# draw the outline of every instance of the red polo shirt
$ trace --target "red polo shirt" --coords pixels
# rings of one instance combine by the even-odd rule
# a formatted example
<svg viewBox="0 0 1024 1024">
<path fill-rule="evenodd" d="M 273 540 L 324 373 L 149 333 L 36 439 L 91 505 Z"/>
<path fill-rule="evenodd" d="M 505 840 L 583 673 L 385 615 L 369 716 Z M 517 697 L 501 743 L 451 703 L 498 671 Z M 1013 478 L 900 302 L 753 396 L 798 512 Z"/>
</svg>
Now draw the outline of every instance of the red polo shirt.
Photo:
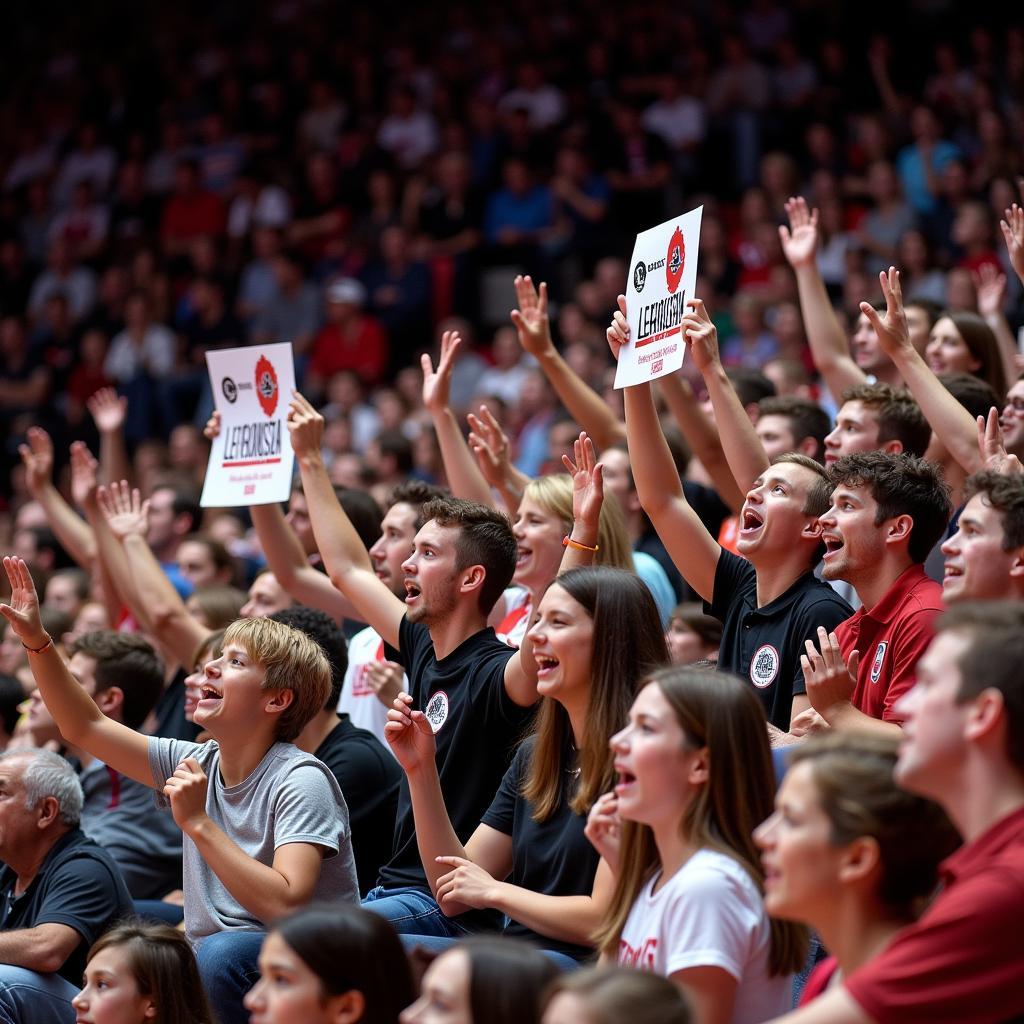
<svg viewBox="0 0 1024 1024">
<path fill-rule="evenodd" d="M 1024 860 L 1024 807 L 1000 820 L 975 841 L 955 852 L 942 866 L 945 888 L 917 923 L 901 931 L 885 951 L 845 980 L 850 995 L 877 1024 L 964 1024 L 986 1024 L 1019 1019 L 1024 1013 Z"/>
<path fill-rule="evenodd" d="M 914 684 L 916 664 L 933 637 L 935 617 L 944 610 L 941 586 L 926 576 L 923 566 L 914 564 L 902 573 L 872 609 L 862 608 L 835 629 L 844 658 L 855 648 L 860 654 L 858 677 L 852 700 L 854 706 L 869 717 L 900 723 L 893 711 L 893 704 Z"/>
</svg>

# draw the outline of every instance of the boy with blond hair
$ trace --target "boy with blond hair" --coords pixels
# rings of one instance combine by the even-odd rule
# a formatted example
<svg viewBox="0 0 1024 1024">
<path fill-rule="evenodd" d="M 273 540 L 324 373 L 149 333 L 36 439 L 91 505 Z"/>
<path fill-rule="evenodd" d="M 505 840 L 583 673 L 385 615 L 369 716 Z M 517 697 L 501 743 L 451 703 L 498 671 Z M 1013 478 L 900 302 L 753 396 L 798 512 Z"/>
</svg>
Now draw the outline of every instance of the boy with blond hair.
<svg viewBox="0 0 1024 1024">
<path fill-rule="evenodd" d="M 185 930 L 196 948 L 204 983 L 221 1024 L 247 1021 L 241 998 L 257 977 L 256 960 L 265 929 L 272 921 L 314 899 L 356 901 L 358 897 L 346 804 L 336 781 L 324 764 L 295 747 L 292 742 L 326 701 L 331 680 L 326 659 L 314 642 L 296 629 L 266 619 L 238 620 L 226 630 L 221 655 L 207 664 L 194 721 L 214 738 L 203 744 L 146 736 L 106 717 L 71 675 L 42 626 L 36 589 L 23 559 L 4 558 L 13 596 L 0 610 L 25 647 L 40 694 L 65 738 L 116 770 L 163 793 L 184 836 Z"/>
</svg>

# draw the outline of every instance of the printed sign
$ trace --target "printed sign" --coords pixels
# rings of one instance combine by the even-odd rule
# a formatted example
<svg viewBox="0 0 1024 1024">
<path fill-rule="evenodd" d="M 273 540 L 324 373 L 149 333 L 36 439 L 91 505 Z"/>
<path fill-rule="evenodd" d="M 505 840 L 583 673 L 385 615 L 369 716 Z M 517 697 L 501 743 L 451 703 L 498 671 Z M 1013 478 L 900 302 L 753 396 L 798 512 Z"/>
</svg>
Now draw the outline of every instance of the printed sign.
<svg viewBox="0 0 1024 1024">
<path fill-rule="evenodd" d="M 286 501 L 290 494 L 294 460 L 286 423 L 290 395 L 295 386 L 293 355 L 290 343 L 210 351 L 206 356 L 216 408 L 221 412 L 221 432 L 212 445 L 201 501 L 203 507 L 230 507 Z"/>
<path fill-rule="evenodd" d="M 627 313 L 631 336 L 630 341 L 620 351 L 614 387 L 621 388 L 652 380 L 676 371 L 682 366 L 685 349 L 679 328 L 688 300 L 694 297 L 702 206 L 637 235 L 626 289 Z"/>
</svg>

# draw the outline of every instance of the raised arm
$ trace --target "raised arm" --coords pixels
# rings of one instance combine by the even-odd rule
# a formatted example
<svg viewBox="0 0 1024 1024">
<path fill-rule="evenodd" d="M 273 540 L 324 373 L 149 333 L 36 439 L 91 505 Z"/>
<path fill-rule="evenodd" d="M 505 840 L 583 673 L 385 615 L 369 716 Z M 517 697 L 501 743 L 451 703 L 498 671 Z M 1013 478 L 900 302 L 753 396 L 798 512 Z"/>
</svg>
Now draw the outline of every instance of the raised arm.
<svg viewBox="0 0 1024 1024">
<path fill-rule="evenodd" d="M 361 540 L 337 499 L 322 458 L 321 445 L 324 423 L 323 418 L 301 394 L 295 391 L 289 410 L 288 427 L 299 467 L 315 538 L 332 582 L 351 602 L 361 619 L 373 627 L 390 646 L 397 647 L 399 642 L 399 628 L 406 606 L 377 577 Z"/>
<path fill-rule="evenodd" d="M 67 502 L 54 485 L 52 476 L 53 472 L 54 452 L 52 441 L 46 431 L 39 427 L 30 427 L 26 433 L 27 444 L 20 444 L 19 450 L 25 469 L 26 486 L 31 496 L 40 503 L 53 533 L 64 548 L 81 567 L 91 572 L 96 555 L 96 543 L 91 529 Z"/>
<path fill-rule="evenodd" d="M 720 359 L 716 329 L 701 299 L 695 298 L 686 303 L 690 308 L 683 318 L 681 332 L 697 367 L 704 379 L 715 411 L 715 420 L 724 453 L 731 473 L 740 491 L 745 493 L 770 464 L 769 460 L 746 411 L 725 371 Z"/>
<path fill-rule="evenodd" d="M 594 439 L 599 448 L 603 449 L 625 439 L 625 426 L 611 411 L 598 394 L 581 379 L 558 352 L 552 340 L 547 309 L 547 285 L 542 282 L 538 292 L 529 276 L 517 276 L 514 282 L 519 308 L 511 312 L 511 318 L 517 330 L 520 343 L 526 352 L 534 356 L 562 403 L 580 426 Z"/>
<path fill-rule="evenodd" d="M 997 340 L 1004 375 L 1008 384 L 1016 379 L 1018 372 L 1016 363 L 1017 345 L 1004 311 L 1007 288 L 1007 276 L 991 264 L 986 263 L 981 265 L 974 276 L 979 313 L 992 330 Z M 1000 395 L 998 399 L 1003 400 L 1006 396 Z"/>
<path fill-rule="evenodd" d="M 837 398 L 847 389 L 865 383 L 867 378 L 852 358 L 847 338 L 833 308 L 816 261 L 818 241 L 818 210 L 809 211 L 805 199 L 796 196 L 785 203 L 790 225 L 778 227 L 784 253 L 795 274 L 805 330 L 814 362 L 831 394 Z"/>
<path fill-rule="evenodd" d="M 420 357 L 423 376 L 422 399 L 434 426 L 446 475 L 451 491 L 455 496 L 493 507 L 494 499 L 487 481 L 481 471 L 449 404 L 450 383 L 456 356 L 461 345 L 461 338 L 457 331 L 445 331 L 442 336 L 438 366 L 435 372 L 430 355 L 425 353 Z"/>
<path fill-rule="evenodd" d="M 658 380 L 658 387 L 674 419 L 691 451 L 707 472 L 721 499 L 732 511 L 738 512 L 744 500 L 744 493 L 737 483 L 729 467 L 716 426 L 699 406 L 688 381 L 680 374 L 670 374 Z"/>
<path fill-rule="evenodd" d="M 109 766 L 151 788 L 153 781 L 149 766 L 147 737 L 106 717 L 69 671 L 53 642 L 43 629 L 39 613 L 39 600 L 28 567 L 22 559 L 6 557 L 2 560 L 12 591 L 10 604 L 0 604 L 0 612 L 28 652 L 29 664 L 41 696 L 63 737 L 72 744 L 83 749 Z"/>
<path fill-rule="evenodd" d="M 1004 219 L 1000 221 L 1000 225 L 1011 264 L 1018 277 L 1024 284 L 1024 208 L 1015 203 L 1004 211 Z"/>
<path fill-rule="evenodd" d="M 358 615 L 351 603 L 331 582 L 328 577 L 311 566 L 302 545 L 277 502 L 249 507 L 250 515 L 269 568 L 283 589 L 298 602 L 322 610 L 336 620 L 347 618 L 357 619 Z M 221 418 L 220 413 L 215 410 L 204 429 L 204 434 L 211 441 L 219 435 Z"/>
<path fill-rule="evenodd" d="M 470 428 L 468 443 L 476 458 L 481 472 L 487 483 L 497 491 L 510 517 L 514 520 L 525 489 L 530 480 L 529 476 L 517 469 L 511 461 L 509 439 L 491 411 L 486 405 L 481 405 L 479 417 L 470 412 L 467 418 Z"/>
<path fill-rule="evenodd" d="M 131 478 L 131 468 L 123 430 L 127 407 L 127 398 L 119 397 L 113 388 L 107 387 L 99 390 L 89 398 L 87 404 L 100 436 L 100 480 L 107 483 Z"/>
<path fill-rule="evenodd" d="M 715 574 L 721 549 L 686 500 L 668 445 L 663 435 L 649 382 L 625 389 L 625 406 L 630 462 L 640 502 L 681 574 L 701 597 L 710 602 L 713 595 Z M 619 309 L 606 335 L 616 359 L 620 347 L 629 339 L 629 329 L 625 314 Z"/>
<path fill-rule="evenodd" d="M 127 558 L 139 605 L 150 632 L 163 648 L 179 665 L 190 667 L 196 651 L 210 632 L 192 616 L 151 550 L 145 538 L 148 528 L 149 501 L 142 502 L 138 488 L 132 490 L 126 480 L 98 490 L 97 499 L 111 533 L 121 541 Z M 131 604 L 132 613 L 138 618 L 138 608 Z"/>
<path fill-rule="evenodd" d="M 978 445 L 977 423 L 970 414 L 943 385 L 911 343 L 902 298 L 899 272 L 891 267 L 887 273 L 881 272 L 879 277 L 887 309 L 883 318 L 868 302 L 861 303 L 861 310 L 871 321 L 881 346 L 897 367 L 904 381 L 938 438 L 968 474 L 982 468 Z"/>
</svg>

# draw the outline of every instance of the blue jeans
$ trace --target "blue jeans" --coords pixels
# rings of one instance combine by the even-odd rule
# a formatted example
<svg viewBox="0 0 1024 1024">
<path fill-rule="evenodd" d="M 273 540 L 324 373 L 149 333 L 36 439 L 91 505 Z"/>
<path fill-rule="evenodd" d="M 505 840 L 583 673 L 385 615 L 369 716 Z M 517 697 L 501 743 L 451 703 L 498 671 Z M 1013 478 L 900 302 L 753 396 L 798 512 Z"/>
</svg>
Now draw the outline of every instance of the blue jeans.
<svg viewBox="0 0 1024 1024">
<path fill-rule="evenodd" d="M 377 886 L 369 891 L 361 903 L 364 908 L 387 919 L 399 935 L 430 936 L 458 939 L 480 931 L 495 931 L 501 927 L 499 914 L 489 911 L 471 911 L 454 918 L 447 918 L 430 893 L 413 887 L 388 888 Z"/>
<path fill-rule="evenodd" d="M 246 931 L 238 929 L 228 929 L 205 938 L 197 951 L 197 961 L 202 982 L 217 1024 L 248 1024 L 249 1016 L 242 1003 L 243 998 L 259 979 L 257 960 L 266 933 L 262 931 Z"/>
<path fill-rule="evenodd" d="M 0 965 L 0 1024 L 74 1024 L 76 1014 L 70 1002 L 80 991 L 58 974 L 49 973 L 45 974 L 10 965 Z"/>
<path fill-rule="evenodd" d="M 401 939 L 406 950 L 410 952 L 417 947 L 424 949 L 434 954 L 439 955 L 447 950 L 457 943 L 458 939 L 435 936 L 409 935 L 402 935 Z M 582 968 L 584 964 L 561 952 L 550 950 L 538 949 L 541 953 L 563 972 L 569 972 Z"/>
</svg>

